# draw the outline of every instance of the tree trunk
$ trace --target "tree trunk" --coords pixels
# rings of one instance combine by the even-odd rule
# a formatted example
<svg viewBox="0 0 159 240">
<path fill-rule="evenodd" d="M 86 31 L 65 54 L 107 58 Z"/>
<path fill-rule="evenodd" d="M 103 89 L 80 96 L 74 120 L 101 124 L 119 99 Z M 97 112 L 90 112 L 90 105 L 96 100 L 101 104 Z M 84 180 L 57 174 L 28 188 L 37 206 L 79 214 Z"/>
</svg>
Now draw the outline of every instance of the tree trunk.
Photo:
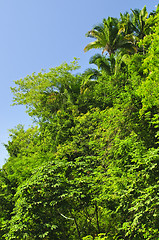
<svg viewBox="0 0 159 240">
<path fill-rule="evenodd" d="M 98 214 L 98 207 L 96 203 L 95 209 L 96 217 L 97 225 L 98 233 L 100 233 L 99 221 Z"/>
</svg>

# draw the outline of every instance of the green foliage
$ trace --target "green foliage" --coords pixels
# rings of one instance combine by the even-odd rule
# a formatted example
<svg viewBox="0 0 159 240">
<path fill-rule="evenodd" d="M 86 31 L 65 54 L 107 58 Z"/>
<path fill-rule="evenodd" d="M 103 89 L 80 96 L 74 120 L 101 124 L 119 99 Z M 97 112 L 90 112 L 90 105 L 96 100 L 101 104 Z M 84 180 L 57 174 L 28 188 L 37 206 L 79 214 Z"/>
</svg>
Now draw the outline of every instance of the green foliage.
<svg viewBox="0 0 159 240">
<path fill-rule="evenodd" d="M 147 56 L 144 61 L 144 63 L 143 65 L 145 74 L 147 74 L 147 78 L 143 80 L 141 86 L 139 86 L 138 93 L 140 97 L 141 95 L 143 107 L 141 113 L 145 112 L 148 109 L 154 107 L 152 106 L 156 106 L 158 107 L 158 70 L 159 72 L 158 66 L 159 46 L 158 48 L 159 38 L 159 29 L 158 25 L 159 15 L 158 13 L 156 16 L 156 25 L 155 32 L 149 36 L 146 36 L 143 42 L 144 45 L 149 45 L 150 42 L 152 42 L 151 46 L 149 49 Z"/>
<path fill-rule="evenodd" d="M 15 83 L 18 87 L 11 88 L 14 95 L 14 104 L 22 104 L 26 105 L 27 109 L 28 109 L 29 115 L 34 116 L 39 119 L 40 118 L 47 119 L 51 118 L 54 113 L 61 109 L 72 109 L 72 104 L 75 104 L 76 98 L 80 91 L 80 80 L 79 76 L 75 76 L 71 74 L 71 71 L 78 69 L 77 61 L 76 60 L 69 65 L 65 63 L 60 66 L 55 68 L 51 68 L 49 72 L 41 72 L 37 74 L 33 73 L 32 75 L 19 80 L 15 81 Z"/>
<path fill-rule="evenodd" d="M 14 96 L 14 104 L 21 104 L 25 105 L 30 116 L 34 116 L 34 125 L 26 130 L 20 125 L 10 131 L 10 139 L 5 146 L 10 156 L 0 172 L 0 238 L 8 240 L 17 239 L 73 240 L 126 239 L 158 239 L 159 203 L 158 193 L 159 189 L 159 136 L 158 71 L 159 29 L 158 25 L 159 15 L 159 10 L 148 15 L 145 6 L 141 11 L 136 9 L 129 13 L 121 14 L 120 19 L 112 18 L 104 19 L 102 24 L 95 27 L 87 34 L 96 40 L 85 47 L 86 51 L 92 48 L 99 48 L 109 53 L 109 57 L 98 54 L 90 58 L 90 64 L 95 64 L 98 69 L 88 69 L 82 74 L 73 75 L 73 71 L 79 68 L 77 60 L 69 64 L 65 63 L 46 72 L 35 73 L 20 80 L 15 81 L 16 87 L 12 88 Z M 133 48 L 137 50 L 134 54 Z"/>
<path fill-rule="evenodd" d="M 99 233 L 101 234 L 97 234 L 99 235 L 95 237 L 94 240 L 100 240 L 100 239 L 104 240 L 108 239 L 105 235 L 105 233 Z M 83 240 L 93 240 L 93 237 L 90 235 L 85 237 L 84 236 Z"/>
</svg>

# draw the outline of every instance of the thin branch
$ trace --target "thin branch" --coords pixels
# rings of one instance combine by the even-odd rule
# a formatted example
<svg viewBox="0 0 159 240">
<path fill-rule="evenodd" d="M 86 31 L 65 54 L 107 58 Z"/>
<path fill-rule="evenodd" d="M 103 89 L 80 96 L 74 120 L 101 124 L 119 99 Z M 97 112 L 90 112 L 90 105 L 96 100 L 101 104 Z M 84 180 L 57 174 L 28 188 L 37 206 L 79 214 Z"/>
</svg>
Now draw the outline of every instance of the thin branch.
<svg viewBox="0 0 159 240">
<path fill-rule="evenodd" d="M 60 215 L 66 219 L 73 220 L 74 222 L 74 219 L 72 218 L 67 217 L 58 211 Z"/>
</svg>

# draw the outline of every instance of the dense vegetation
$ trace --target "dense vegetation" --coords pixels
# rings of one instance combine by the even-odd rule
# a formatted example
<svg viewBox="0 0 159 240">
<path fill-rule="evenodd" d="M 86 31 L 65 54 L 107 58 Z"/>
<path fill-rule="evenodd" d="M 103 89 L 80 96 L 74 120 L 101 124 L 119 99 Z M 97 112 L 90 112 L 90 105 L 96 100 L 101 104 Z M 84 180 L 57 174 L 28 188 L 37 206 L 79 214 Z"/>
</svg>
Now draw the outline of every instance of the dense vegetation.
<svg viewBox="0 0 159 240">
<path fill-rule="evenodd" d="M 6 145 L 9 154 L 9 158 L 0 171 L 0 239 L 54 240 L 133 239 L 159 239 L 159 86 L 159 9 L 148 14 L 145 7 L 141 10 L 131 10 L 131 13 L 120 14 L 120 19 L 109 17 L 86 34 L 94 40 L 85 47 L 85 51 L 95 48 L 101 50 L 101 54 L 94 55 L 90 60 L 90 64 L 94 64 L 96 68 L 91 68 L 80 74 L 75 74 L 79 68 L 77 59 L 70 64 L 64 63 L 60 66 L 52 69 L 48 72 L 35 73 L 22 79 L 15 81 L 16 87 L 11 89 L 14 95 L 14 104 L 21 104 L 26 105 L 28 114 L 34 118 L 34 125 L 26 130 L 20 125 L 10 131 L 10 140 Z"/>
</svg>

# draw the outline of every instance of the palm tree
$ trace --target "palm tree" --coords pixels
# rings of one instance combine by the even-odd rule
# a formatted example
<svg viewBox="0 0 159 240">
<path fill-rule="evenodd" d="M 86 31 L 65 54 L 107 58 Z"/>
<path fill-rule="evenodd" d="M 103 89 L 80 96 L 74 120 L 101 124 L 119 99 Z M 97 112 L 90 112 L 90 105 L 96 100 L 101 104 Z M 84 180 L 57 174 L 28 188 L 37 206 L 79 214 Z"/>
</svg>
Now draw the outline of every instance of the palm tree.
<svg viewBox="0 0 159 240">
<path fill-rule="evenodd" d="M 125 14 L 120 13 L 119 26 L 119 33 L 125 34 L 123 35 L 125 36 L 130 35 L 134 32 L 135 28 L 135 27 L 132 22 L 133 21 L 132 18 L 133 20 L 133 15 L 131 12 L 130 14 L 127 12 L 123 13 Z"/>
<path fill-rule="evenodd" d="M 141 10 L 137 9 L 132 10 L 131 8 L 132 13 L 130 14 L 127 12 L 123 14 L 120 13 L 119 27 L 119 31 L 120 33 L 122 32 L 125 36 L 128 35 L 133 34 L 138 40 L 143 39 L 144 36 L 146 35 L 145 30 L 146 23 L 148 15 L 146 8 L 146 6 L 143 6 L 145 7 Z"/>
<path fill-rule="evenodd" d="M 112 55 L 109 57 L 107 57 L 103 55 L 99 54 L 96 54 L 92 56 L 89 61 L 90 64 L 94 64 L 98 67 L 98 71 L 105 72 L 109 75 L 112 75 L 113 74 L 115 65 L 115 61 L 114 54 L 110 54 Z"/>
<path fill-rule="evenodd" d="M 88 44 L 84 49 L 85 52 L 89 50 L 94 48 L 97 49 L 102 49 L 102 53 L 103 55 L 106 51 L 110 56 L 113 54 L 119 49 L 120 49 L 124 48 L 129 50 L 130 52 L 133 48 L 134 50 L 134 46 L 131 39 L 130 40 L 130 36 L 128 37 L 124 36 L 123 34 L 119 33 L 119 28 L 118 19 L 116 18 L 108 17 L 108 19 L 103 19 L 103 23 L 94 27 L 94 28 L 85 35 L 88 37 L 90 37 L 95 39 L 95 41 Z"/>
<path fill-rule="evenodd" d="M 95 55 L 91 57 L 89 63 L 91 64 L 95 64 L 98 68 L 98 72 L 99 70 L 102 74 L 104 72 L 108 74 L 109 75 L 116 75 L 121 71 L 123 71 L 126 67 L 129 61 L 130 56 L 127 54 L 121 51 L 122 52 L 118 52 L 118 54 L 113 54 L 109 57 L 104 56 L 100 54 L 95 54 Z"/>
<path fill-rule="evenodd" d="M 91 68 L 87 68 L 89 69 L 86 69 L 82 75 L 83 78 L 86 78 L 90 80 L 94 80 L 93 81 L 98 79 L 98 78 L 101 74 L 97 69 Z"/>
<path fill-rule="evenodd" d="M 144 50 L 143 48 L 139 48 L 138 45 L 139 41 L 143 39 L 150 31 L 150 28 L 147 23 L 148 15 L 146 8 L 146 6 L 143 6 L 145 7 L 141 10 L 137 9 L 132 10 L 131 8 L 132 13 L 130 15 L 127 11 L 125 14 L 120 14 L 119 27 L 119 33 L 126 37 L 130 36 L 132 37 L 130 37 L 136 47 L 137 51 L 143 51 L 144 54 Z"/>
<path fill-rule="evenodd" d="M 145 32 L 145 28 L 146 22 L 148 15 L 148 13 L 146 9 L 146 6 L 143 6 L 145 7 L 141 10 L 137 9 L 133 10 L 131 8 L 132 14 L 133 12 L 133 17 L 132 21 L 134 28 L 134 35 L 139 39 L 143 39 L 146 34 Z"/>
</svg>

